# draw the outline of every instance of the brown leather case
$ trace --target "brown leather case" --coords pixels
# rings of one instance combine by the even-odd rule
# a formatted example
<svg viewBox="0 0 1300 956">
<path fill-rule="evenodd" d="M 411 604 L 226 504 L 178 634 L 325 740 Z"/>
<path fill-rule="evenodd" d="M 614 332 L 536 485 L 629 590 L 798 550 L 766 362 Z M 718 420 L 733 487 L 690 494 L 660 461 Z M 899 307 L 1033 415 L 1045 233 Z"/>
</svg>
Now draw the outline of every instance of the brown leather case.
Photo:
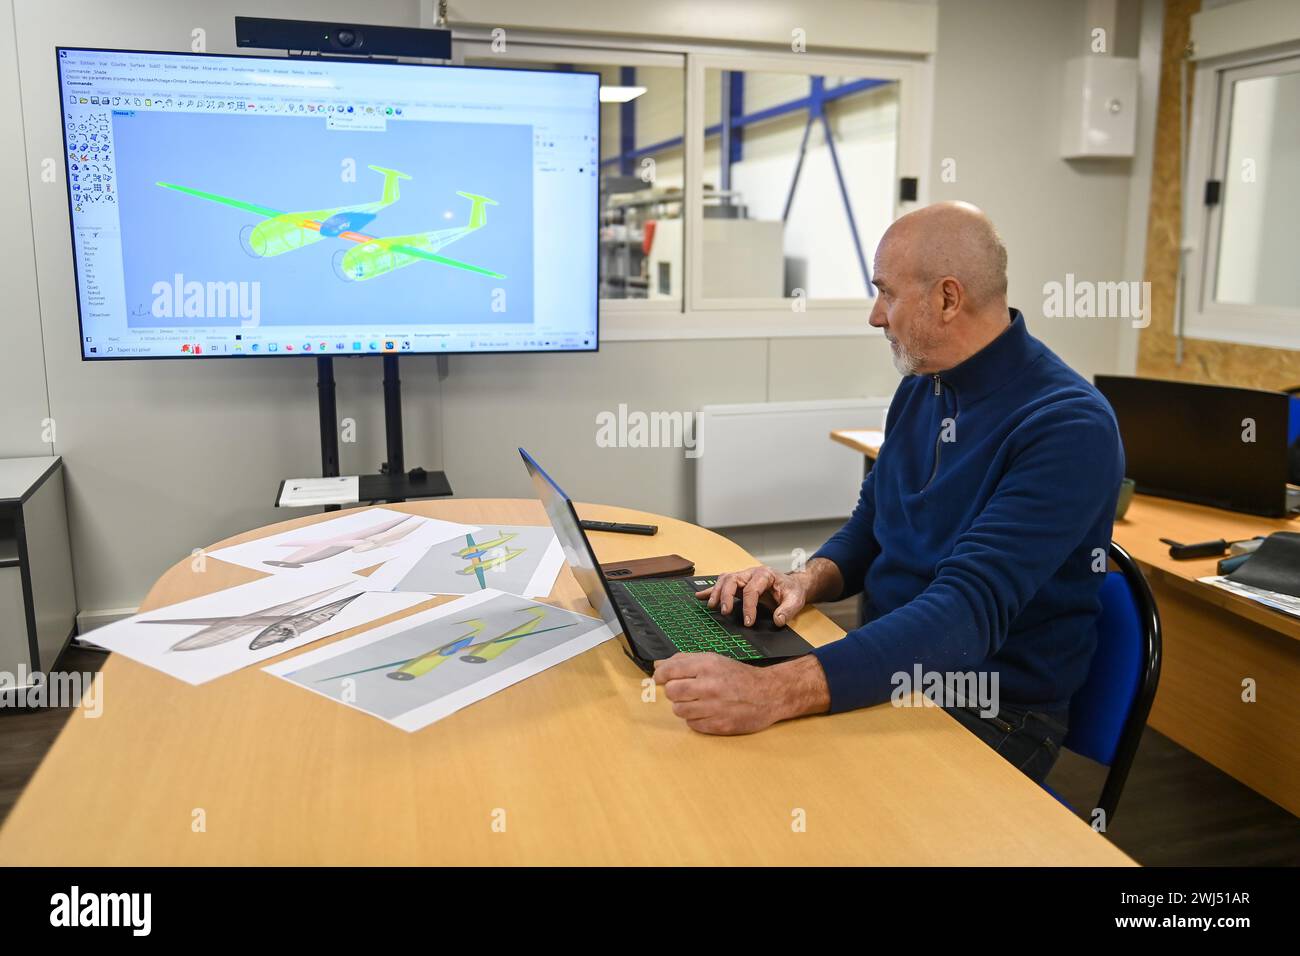
<svg viewBox="0 0 1300 956">
<path fill-rule="evenodd" d="M 694 574 L 694 563 L 677 554 L 672 554 L 618 562 L 613 562 L 600 565 L 602 572 L 607 580 L 630 580 L 640 578 L 679 576 Z"/>
</svg>

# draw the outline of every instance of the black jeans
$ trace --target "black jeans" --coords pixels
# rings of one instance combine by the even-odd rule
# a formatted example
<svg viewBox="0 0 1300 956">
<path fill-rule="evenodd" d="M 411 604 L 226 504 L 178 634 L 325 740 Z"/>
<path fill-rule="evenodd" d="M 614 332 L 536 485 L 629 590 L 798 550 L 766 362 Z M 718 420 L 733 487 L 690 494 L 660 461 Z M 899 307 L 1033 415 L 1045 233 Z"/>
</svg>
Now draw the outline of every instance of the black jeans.
<svg viewBox="0 0 1300 956">
<path fill-rule="evenodd" d="M 1003 706 L 996 717 L 981 717 L 978 707 L 957 707 L 945 708 L 949 714 L 1008 761 L 1036 782 L 1042 783 L 1058 757 L 1062 743 L 1067 732 L 1068 712 L 1051 712 L 1033 711 Z"/>
</svg>

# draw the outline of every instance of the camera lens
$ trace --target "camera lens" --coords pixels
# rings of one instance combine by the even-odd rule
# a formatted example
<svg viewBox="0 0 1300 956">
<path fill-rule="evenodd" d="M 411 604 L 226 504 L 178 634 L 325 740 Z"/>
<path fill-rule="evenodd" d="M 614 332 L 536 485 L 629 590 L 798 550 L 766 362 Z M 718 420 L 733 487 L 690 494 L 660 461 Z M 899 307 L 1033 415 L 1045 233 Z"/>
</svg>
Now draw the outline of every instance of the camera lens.
<svg viewBox="0 0 1300 956">
<path fill-rule="evenodd" d="M 336 32 L 335 38 L 338 45 L 342 47 L 350 47 L 356 42 L 356 35 L 353 30 L 343 29 Z"/>
</svg>

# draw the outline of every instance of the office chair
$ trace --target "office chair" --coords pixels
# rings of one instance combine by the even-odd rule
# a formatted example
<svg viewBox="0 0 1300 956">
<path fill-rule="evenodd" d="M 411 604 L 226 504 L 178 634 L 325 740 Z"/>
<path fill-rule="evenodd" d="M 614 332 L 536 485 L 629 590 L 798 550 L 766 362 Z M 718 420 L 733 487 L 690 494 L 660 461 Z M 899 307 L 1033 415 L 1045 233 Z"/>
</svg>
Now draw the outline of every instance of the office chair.
<svg viewBox="0 0 1300 956">
<path fill-rule="evenodd" d="M 1071 700 L 1069 727 L 1063 746 L 1110 768 L 1096 806 L 1104 811 L 1104 826 L 1110 828 L 1154 698 L 1160 673 L 1162 647 L 1160 618 L 1155 602 L 1143 574 L 1126 550 L 1112 541 L 1109 557 L 1118 570 L 1108 571 L 1100 591 L 1101 611 L 1098 621 L 1098 643 L 1086 682 Z"/>
</svg>

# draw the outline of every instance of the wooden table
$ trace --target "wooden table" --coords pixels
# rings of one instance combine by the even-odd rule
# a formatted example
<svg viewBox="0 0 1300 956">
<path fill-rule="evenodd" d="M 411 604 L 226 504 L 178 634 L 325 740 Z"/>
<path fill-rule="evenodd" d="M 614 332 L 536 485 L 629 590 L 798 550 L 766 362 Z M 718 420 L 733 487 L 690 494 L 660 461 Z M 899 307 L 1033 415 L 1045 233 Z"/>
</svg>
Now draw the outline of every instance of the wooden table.
<svg viewBox="0 0 1300 956">
<path fill-rule="evenodd" d="M 888 706 L 790 722 L 749 737 L 710 737 L 690 732 L 660 694 L 652 701 L 640 674 L 613 640 L 412 735 L 251 668 L 195 688 L 118 655 L 103 667 L 104 713 L 98 720 L 74 713 L 0 832 L 0 864 L 883 864 L 1128 864 L 1132 861 L 938 709 Z M 658 537 L 593 534 L 602 562 L 678 551 L 707 573 L 752 564 L 752 556 L 720 536 L 681 521 L 622 508 L 583 505 L 584 518 L 659 524 Z M 540 503 L 530 500 L 445 500 L 389 506 L 414 513 L 476 524 L 544 524 Z M 209 559 L 205 573 L 194 573 L 188 558 L 162 575 L 142 607 L 152 609 L 256 578 L 258 573 Z M 814 645 L 838 639 L 843 632 L 811 608 L 795 619 L 794 627 Z M 567 568 L 549 599 L 556 605 L 591 613 Z M 318 514 L 236 536 L 223 545 L 328 518 Z M 201 810 L 206 829 L 191 826 Z"/>
<path fill-rule="evenodd" d="M 830 431 L 830 436 L 832 440 L 864 455 L 864 474 L 868 472 L 877 457 L 884 440 L 884 432 L 877 430 L 856 430 L 842 429 Z"/>
<path fill-rule="evenodd" d="M 1148 724 L 1291 812 L 1300 816 L 1300 621 L 1198 580 L 1216 573 L 1217 557 L 1175 562 L 1161 536 L 1188 543 L 1219 539 L 1236 540 L 1280 530 L 1300 531 L 1300 520 L 1262 518 L 1160 498 L 1137 495 L 1123 519 L 1115 523 L 1113 536 L 1140 564 L 1155 596 L 1163 624 L 1163 663 L 1159 686 Z M 1257 698 L 1254 703 L 1243 702 L 1243 679 L 1255 681 Z"/>
<path fill-rule="evenodd" d="M 1140 563 L 1154 594 L 1163 623 L 1164 653 L 1160 684 L 1147 724 L 1295 814 L 1300 816 L 1300 621 L 1198 580 L 1216 573 L 1217 558 L 1175 562 L 1160 537 L 1191 543 L 1222 538 L 1231 541 L 1282 530 L 1300 531 L 1300 520 L 1268 519 L 1170 500 L 1138 495 L 1123 519 L 1115 523 L 1113 537 Z M 864 430 L 831 431 L 831 439 L 864 455 L 864 475 L 878 457 L 884 433 Z M 1253 678 L 1259 691 L 1255 703 L 1242 701 L 1244 679 Z"/>
</svg>

